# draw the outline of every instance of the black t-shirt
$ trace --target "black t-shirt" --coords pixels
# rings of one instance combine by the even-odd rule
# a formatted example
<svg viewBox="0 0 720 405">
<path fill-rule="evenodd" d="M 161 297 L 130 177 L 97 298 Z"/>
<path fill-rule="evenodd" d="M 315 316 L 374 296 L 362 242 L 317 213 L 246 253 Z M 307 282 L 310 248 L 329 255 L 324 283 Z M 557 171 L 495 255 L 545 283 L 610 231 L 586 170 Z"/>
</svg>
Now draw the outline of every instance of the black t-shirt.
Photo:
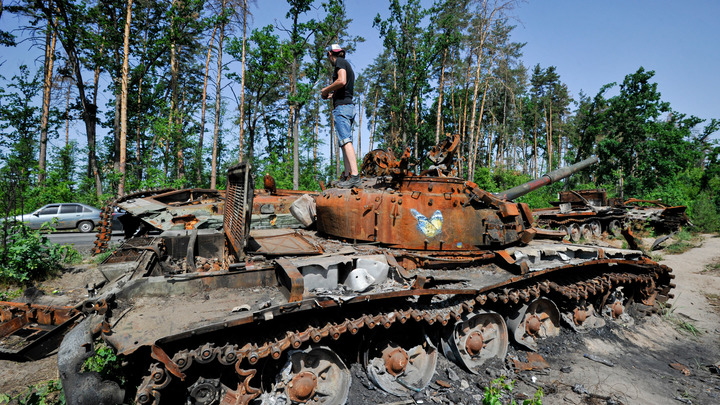
<svg viewBox="0 0 720 405">
<path fill-rule="evenodd" d="M 338 70 L 343 69 L 346 71 L 346 83 L 343 88 L 335 90 L 333 96 L 333 106 L 344 105 L 353 103 L 354 85 L 355 75 L 350 63 L 343 58 L 337 57 L 335 67 L 332 78 L 333 82 L 338 79 Z"/>
</svg>

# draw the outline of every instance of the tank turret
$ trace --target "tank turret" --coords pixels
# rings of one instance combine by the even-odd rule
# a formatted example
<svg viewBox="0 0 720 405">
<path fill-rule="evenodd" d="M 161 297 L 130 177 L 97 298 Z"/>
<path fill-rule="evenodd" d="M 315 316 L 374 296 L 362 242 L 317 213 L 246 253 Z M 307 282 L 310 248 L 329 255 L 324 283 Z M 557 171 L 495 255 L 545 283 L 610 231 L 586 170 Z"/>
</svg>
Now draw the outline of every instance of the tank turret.
<svg viewBox="0 0 720 405">
<path fill-rule="evenodd" d="M 449 137 L 428 154 L 433 166 L 419 175 L 415 175 L 407 169 L 408 152 L 397 161 L 391 152 L 373 151 L 365 159 L 362 172 L 380 176 L 364 180 L 363 188 L 325 190 L 317 199 L 317 229 L 327 235 L 357 242 L 372 242 L 396 248 L 440 251 L 449 250 L 471 250 L 505 246 L 520 242 L 528 243 L 537 233 L 532 227 L 532 213 L 527 204 L 509 201 L 535 189 L 566 177 L 596 162 L 595 157 L 566 168 L 556 170 L 537 179 L 501 193 L 493 194 L 479 188 L 475 183 L 455 177 L 454 156 L 458 143 L 456 137 Z"/>
</svg>

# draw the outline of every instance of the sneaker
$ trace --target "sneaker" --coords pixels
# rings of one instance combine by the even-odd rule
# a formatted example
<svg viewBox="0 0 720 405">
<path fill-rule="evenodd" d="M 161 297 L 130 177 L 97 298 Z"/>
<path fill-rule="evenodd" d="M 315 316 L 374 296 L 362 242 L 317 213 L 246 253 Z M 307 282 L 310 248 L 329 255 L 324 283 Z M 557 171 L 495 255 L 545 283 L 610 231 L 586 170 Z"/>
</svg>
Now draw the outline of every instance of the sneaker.
<svg viewBox="0 0 720 405">
<path fill-rule="evenodd" d="M 339 188 L 347 188 L 345 189 L 356 187 L 360 187 L 362 183 L 362 179 L 361 179 L 360 175 L 351 175 L 347 180 L 338 182 L 336 186 Z"/>
</svg>

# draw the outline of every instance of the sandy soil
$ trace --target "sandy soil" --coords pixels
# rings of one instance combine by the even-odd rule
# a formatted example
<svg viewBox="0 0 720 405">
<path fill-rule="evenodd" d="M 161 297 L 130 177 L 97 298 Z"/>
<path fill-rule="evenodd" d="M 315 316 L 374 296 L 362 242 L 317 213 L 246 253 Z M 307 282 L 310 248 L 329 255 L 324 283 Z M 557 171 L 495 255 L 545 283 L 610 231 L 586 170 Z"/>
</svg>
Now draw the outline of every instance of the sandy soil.
<svg viewBox="0 0 720 405">
<path fill-rule="evenodd" d="M 720 364 L 720 270 L 707 268 L 709 264 L 720 263 L 720 237 L 704 235 L 699 246 L 679 255 L 671 255 L 661 251 L 662 263 L 671 267 L 676 276 L 671 307 L 665 316 L 646 317 L 630 325 L 612 324 L 580 334 L 564 329 L 560 336 L 542 342 L 539 352 L 551 367 L 547 369 L 516 373 L 506 364 L 499 362 L 482 375 L 470 375 L 440 356 L 436 373 L 430 386 L 410 399 L 397 398 L 374 389 L 358 366 L 352 366 L 353 381 L 349 404 L 472 404 L 481 402 L 483 390 L 490 380 L 504 375 L 516 381 L 514 392 L 517 400 L 530 396 L 540 387 L 545 393 L 542 404 L 720 404 L 720 376 L 711 366 Z M 30 385 L 57 378 L 56 359 L 54 355 L 35 362 L 16 362 L 0 360 L 0 393 L 15 395 Z M 90 282 L 80 270 L 68 274 L 68 282 L 60 281 L 51 287 L 82 298 L 82 291 L 77 289 L 77 284 Z M 508 357 L 526 358 L 525 351 L 511 348 Z M 671 367 L 674 362 L 687 366 L 689 376 Z M 612 366 L 591 360 L 585 355 L 609 362 Z M 698 332 L 696 337 L 687 330 L 695 328 Z"/>
</svg>

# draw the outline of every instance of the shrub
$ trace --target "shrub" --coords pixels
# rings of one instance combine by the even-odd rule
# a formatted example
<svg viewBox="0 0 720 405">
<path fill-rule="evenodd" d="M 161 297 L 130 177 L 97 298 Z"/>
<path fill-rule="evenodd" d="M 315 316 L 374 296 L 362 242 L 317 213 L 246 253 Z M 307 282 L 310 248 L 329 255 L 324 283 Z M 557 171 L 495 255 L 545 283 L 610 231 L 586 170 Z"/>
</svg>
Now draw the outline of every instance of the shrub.
<svg viewBox="0 0 720 405">
<path fill-rule="evenodd" d="M 80 254 L 71 247 L 56 244 L 49 241 L 46 235 L 40 232 L 49 229 L 44 227 L 40 230 L 32 230 L 23 223 L 16 223 L 9 226 L 7 235 L 0 250 L 0 281 L 12 283 L 27 284 L 35 280 L 40 280 L 61 270 L 63 263 L 78 261 Z"/>
<path fill-rule="evenodd" d="M 699 194 L 693 202 L 691 206 L 691 220 L 695 226 L 699 231 L 711 233 L 720 231 L 720 215 L 714 202 L 711 194 L 706 191 Z"/>
<path fill-rule="evenodd" d="M 120 372 L 121 368 L 121 360 L 110 347 L 101 341 L 95 343 L 95 354 L 85 360 L 82 369 L 83 372 L 95 371 L 99 373 L 103 379 L 117 381 L 122 383 L 123 379 Z"/>
</svg>

